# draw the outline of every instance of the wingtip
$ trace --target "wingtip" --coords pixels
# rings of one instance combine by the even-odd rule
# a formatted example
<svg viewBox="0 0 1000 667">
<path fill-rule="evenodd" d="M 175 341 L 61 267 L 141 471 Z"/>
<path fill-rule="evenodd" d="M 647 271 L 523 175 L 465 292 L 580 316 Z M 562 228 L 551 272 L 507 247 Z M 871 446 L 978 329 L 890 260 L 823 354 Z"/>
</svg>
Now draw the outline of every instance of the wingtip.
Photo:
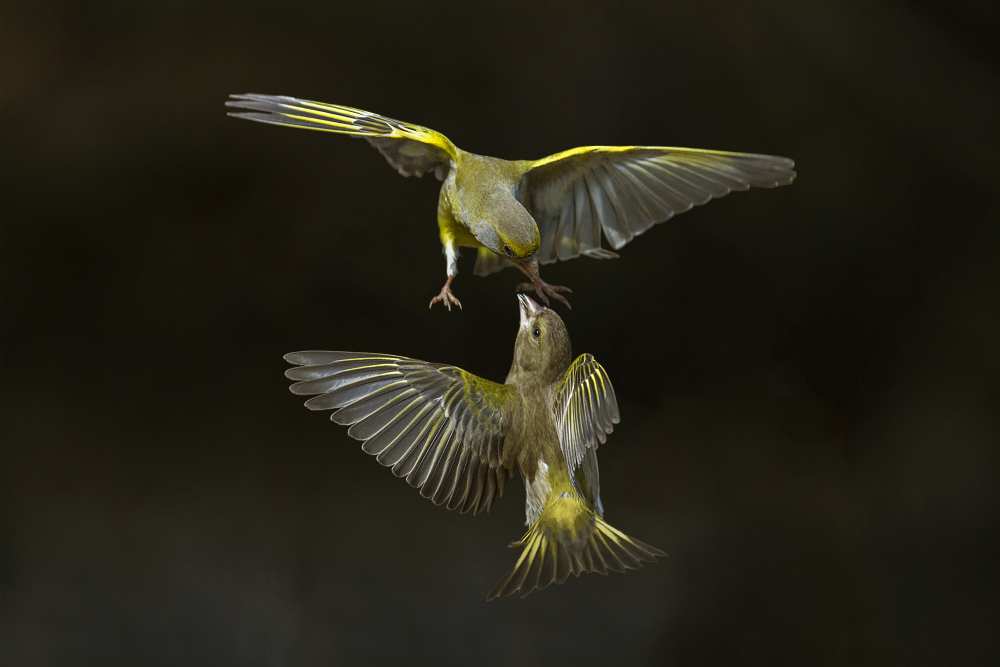
<svg viewBox="0 0 1000 667">
<path fill-rule="evenodd" d="M 307 384 L 304 382 L 297 382 L 289 386 L 289 390 L 293 395 L 300 396 L 311 396 L 316 393 L 311 391 L 307 388 L 305 388 L 301 385 Z"/>
<path fill-rule="evenodd" d="M 246 111 L 240 112 L 228 112 L 225 114 L 229 117 L 268 124 L 279 125 L 285 124 L 278 120 L 277 116 L 270 114 Z"/>
<path fill-rule="evenodd" d="M 282 96 L 249 92 L 249 93 L 228 94 L 230 99 L 244 99 L 248 100 L 271 99 L 276 99 L 288 96 Z"/>
</svg>

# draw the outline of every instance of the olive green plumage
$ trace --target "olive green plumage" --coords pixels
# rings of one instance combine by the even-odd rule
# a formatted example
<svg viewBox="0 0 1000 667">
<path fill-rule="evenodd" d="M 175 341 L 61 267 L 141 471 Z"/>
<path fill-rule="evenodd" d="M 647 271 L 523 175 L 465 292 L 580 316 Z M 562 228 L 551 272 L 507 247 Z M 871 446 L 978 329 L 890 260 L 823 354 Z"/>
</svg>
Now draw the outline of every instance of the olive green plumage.
<svg viewBox="0 0 1000 667">
<path fill-rule="evenodd" d="M 525 479 L 527 533 L 515 544 L 523 549 L 511 574 L 499 583 L 489 597 L 523 594 L 586 572 L 625 571 L 663 554 L 604 522 L 596 451 L 619 420 L 616 397 L 607 373 L 589 353 L 571 360 L 570 337 L 560 316 L 519 294 L 520 320 L 511 367 L 504 384 L 492 382 L 450 365 L 430 363 L 395 355 L 328 351 L 294 352 L 284 357 L 296 367 L 286 370 L 293 394 L 311 396 L 304 405 L 311 410 L 334 410 L 332 421 L 349 427 L 348 434 L 363 442 L 362 449 L 437 504 L 466 513 L 490 509 L 514 470 Z"/>
<path fill-rule="evenodd" d="M 571 290 L 544 282 L 537 265 L 584 256 L 600 259 L 618 257 L 602 245 L 605 239 L 615 251 L 657 223 L 731 192 L 756 187 L 770 188 L 791 183 L 795 179 L 794 161 L 778 156 L 673 147 L 645 146 L 589 146 L 570 149 L 541 159 L 511 161 L 462 151 L 440 132 L 355 108 L 284 96 L 249 94 L 231 96 L 226 106 L 240 110 L 229 115 L 260 122 L 366 138 L 402 176 L 434 174 L 443 182 L 438 205 L 439 236 L 447 259 L 447 281 L 431 303 L 462 306 L 451 290 L 460 247 L 477 248 L 476 275 L 486 275 L 512 265 L 531 281 L 522 286 L 533 289 L 546 305 L 552 297 L 568 305 L 564 295 Z"/>
</svg>

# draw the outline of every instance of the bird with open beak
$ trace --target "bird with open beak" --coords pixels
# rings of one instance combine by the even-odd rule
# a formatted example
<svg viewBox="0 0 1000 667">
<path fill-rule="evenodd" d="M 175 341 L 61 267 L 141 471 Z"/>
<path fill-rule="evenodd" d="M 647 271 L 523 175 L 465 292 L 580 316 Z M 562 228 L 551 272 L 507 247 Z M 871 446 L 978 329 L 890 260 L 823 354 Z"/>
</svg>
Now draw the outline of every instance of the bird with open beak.
<svg viewBox="0 0 1000 667">
<path fill-rule="evenodd" d="M 633 569 L 664 554 L 659 550 L 630 537 L 606 522 L 600 494 L 597 450 L 619 421 L 617 401 L 607 372 L 589 353 L 572 359 L 568 330 L 558 314 L 521 293 L 518 297 L 520 317 L 512 364 L 504 384 L 492 382 L 451 365 L 430 363 L 396 355 L 335 351 L 303 351 L 284 355 L 294 367 L 286 371 L 294 395 L 312 396 L 304 404 L 311 410 L 334 410 L 331 421 L 349 427 L 347 434 L 363 442 L 362 449 L 433 502 L 464 513 L 490 509 L 514 470 L 520 473 L 526 486 L 526 534 L 512 545 L 523 549 L 511 573 L 498 584 L 488 598 L 517 594 L 524 595 L 574 575 Z"/>
<path fill-rule="evenodd" d="M 260 122 L 366 138 L 403 177 L 434 173 L 442 183 L 437 212 L 439 234 L 446 259 L 446 282 L 430 303 L 462 307 L 451 288 L 458 271 L 459 248 L 468 246 L 478 251 L 474 273 L 485 276 L 512 265 L 528 277 L 519 290 L 533 290 L 545 305 L 553 298 L 568 306 L 569 287 L 548 284 L 541 278 L 538 265 L 584 256 L 601 260 L 619 256 L 601 245 L 603 236 L 615 251 L 654 225 L 730 192 L 755 187 L 771 188 L 792 183 L 796 174 L 792 159 L 769 155 L 662 146 L 586 146 L 569 149 L 537 160 L 509 160 L 479 155 L 459 149 L 441 132 L 352 107 L 285 96 L 244 94 L 232 96 L 226 103 L 234 117 Z"/>
</svg>

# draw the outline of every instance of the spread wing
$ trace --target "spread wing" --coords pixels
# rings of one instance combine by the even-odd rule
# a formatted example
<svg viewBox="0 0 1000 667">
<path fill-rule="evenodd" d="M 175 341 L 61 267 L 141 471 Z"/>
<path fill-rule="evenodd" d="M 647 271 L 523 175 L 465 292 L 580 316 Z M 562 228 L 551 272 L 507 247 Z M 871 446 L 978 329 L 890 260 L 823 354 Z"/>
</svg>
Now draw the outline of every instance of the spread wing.
<svg viewBox="0 0 1000 667">
<path fill-rule="evenodd" d="M 616 251 L 655 224 L 733 191 L 757 187 L 771 188 L 791 183 L 796 176 L 793 160 L 778 156 L 668 147 L 625 147 L 592 146 L 571 149 L 530 163 L 519 185 L 519 198 L 540 225 L 541 243 L 537 256 L 542 263 L 571 259 L 582 254 L 598 258 L 608 258 L 616 255 L 601 246 L 602 234 Z"/>
<path fill-rule="evenodd" d="M 285 354 L 285 360 L 297 366 L 284 372 L 295 383 L 289 388 L 293 394 L 313 397 L 304 403 L 309 410 L 335 410 L 330 420 L 349 427 L 348 435 L 363 442 L 362 449 L 434 502 L 462 512 L 489 510 L 496 497 L 501 496 L 509 471 L 500 464 L 513 388 L 486 380 L 453 366 L 435 364 L 393 355 L 332 351 L 308 351 Z"/>
<path fill-rule="evenodd" d="M 564 374 L 554 393 L 554 406 L 557 429 L 563 454 L 571 473 L 578 468 L 589 451 L 597 449 L 606 439 L 620 419 L 615 393 L 606 370 L 589 354 L 582 354 L 576 358 Z M 595 484 L 593 495 L 600 498 Z M 596 471 L 596 456 L 591 463 Z"/>
<path fill-rule="evenodd" d="M 442 134 L 428 128 L 382 116 L 378 114 L 350 107 L 285 96 L 254 94 L 230 95 L 225 106 L 241 110 L 227 115 L 265 123 L 363 137 L 376 148 L 402 176 L 420 176 L 433 171 L 440 181 L 445 178 L 458 151 L 449 139 Z"/>
</svg>

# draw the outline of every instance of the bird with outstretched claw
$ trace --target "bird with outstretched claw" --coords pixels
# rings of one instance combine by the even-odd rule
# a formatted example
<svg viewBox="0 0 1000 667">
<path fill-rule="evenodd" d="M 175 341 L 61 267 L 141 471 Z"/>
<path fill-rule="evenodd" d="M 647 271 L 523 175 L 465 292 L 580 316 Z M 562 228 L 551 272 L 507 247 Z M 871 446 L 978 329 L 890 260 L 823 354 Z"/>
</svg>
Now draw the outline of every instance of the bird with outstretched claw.
<svg viewBox="0 0 1000 667">
<path fill-rule="evenodd" d="M 539 265 L 584 256 L 600 259 L 615 258 L 618 254 L 602 246 L 603 237 L 615 251 L 655 224 L 735 190 L 786 185 L 795 180 L 794 162 L 788 158 L 769 155 L 659 146 L 589 146 L 574 148 L 536 160 L 506 160 L 463 151 L 438 131 L 351 107 L 285 96 L 246 94 L 232 95 L 225 105 L 238 110 L 228 115 L 260 122 L 366 138 L 402 176 L 433 174 L 442 182 L 437 213 L 440 238 L 446 258 L 446 282 L 430 303 L 462 307 L 452 290 L 461 246 L 478 249 L 474 273 L 485 276 L 512 265 L 529 279 L 517 289 L 534 291 L 546 305 L 552 297 L 568 307 L 568 287 L 549 284 L 540 278 Z"/>
<path fill-rule="evenodd" d="M 487 380 L 456 367 L 387 354 L 334 351 L 303 351 L 284 355 L 294 367 L 286 371 L 294 395 L 312 396 L 304 404 L 311 410 L 334 410 L 331 421 L 349 427 L 347 434 L 363 442 L 361 448 L 436 504 L 467 513 L 490 509 L 515 469 L 526 483 L 526 534 L 510 546 L 523 548 L 512 572 L 497 585 L 488 598 L 532 592 L 575 575 L 633 569 L 664 554 L 606 523 L 599 488 L 597 450 L 620 420 L 616 397 L 606 370 L 589 353 L 572 360 L 568 329 L 558 314 L 519 293 L 519 324 L 511 367 L 503 385 Z"/>
</svg>

